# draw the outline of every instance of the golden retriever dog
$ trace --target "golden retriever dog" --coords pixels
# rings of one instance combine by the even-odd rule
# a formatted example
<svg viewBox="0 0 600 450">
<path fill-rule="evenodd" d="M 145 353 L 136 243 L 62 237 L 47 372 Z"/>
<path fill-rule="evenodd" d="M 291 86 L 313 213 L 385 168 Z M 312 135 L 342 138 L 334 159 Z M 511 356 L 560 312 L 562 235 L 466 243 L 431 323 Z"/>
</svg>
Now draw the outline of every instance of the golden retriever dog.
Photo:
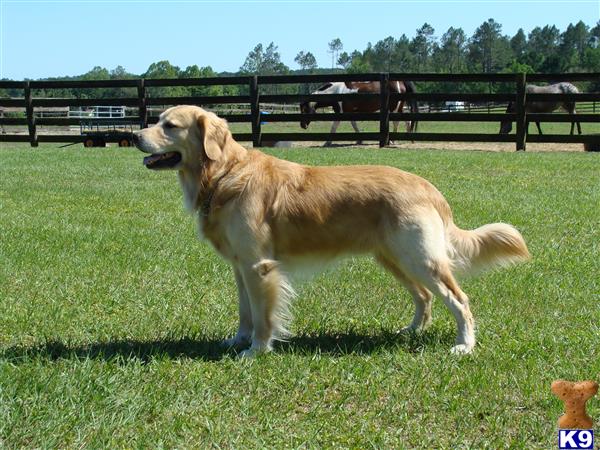
<svg viewBox="0 0 600 450">
<path fill-rule="evenodd" d="M 226 122 L 212 113 L 195 106 L 177 106 L 164 111 L 155 126 L 134 132 L 134 143 L 142 151 L 151 155 L 144 157 L 144 165 L 150 169 L 177 170 L 186 208 L 196 217 L 200 233 L 233 268 L 239 296 L 239 327 L 236 335 L 225 341 L 226 345 L 246 350 L 240 354 L 247 357 L 271 350 L 272 340 L 285 337 L 289 302 L 293 292 L 287 277 L 300 267 L 317 267 L 350 254 L 370 254 L 411 293 L 415 306 L 415 315 L 407 330 L 420 330 L 430 324 L 433 295 L 441 298 L 455 318 L 458 331 L 453 353 L 470 353 L 475 346 L 474 323 L 467 296 L 460 288 L 453 274 L 456 270 L 467 272 L 528 259 L 529 252 L 522 236 L 514 227 L 502 223 L 488 224 L 471 231 L 461 230 L 454 224 L 451 209 L 441 193 L 425 179 L 392 167 L 366 166 L 313 167 L 279 159 L 256 150 L 247 150 L 234 140 Z"/>
</svg>

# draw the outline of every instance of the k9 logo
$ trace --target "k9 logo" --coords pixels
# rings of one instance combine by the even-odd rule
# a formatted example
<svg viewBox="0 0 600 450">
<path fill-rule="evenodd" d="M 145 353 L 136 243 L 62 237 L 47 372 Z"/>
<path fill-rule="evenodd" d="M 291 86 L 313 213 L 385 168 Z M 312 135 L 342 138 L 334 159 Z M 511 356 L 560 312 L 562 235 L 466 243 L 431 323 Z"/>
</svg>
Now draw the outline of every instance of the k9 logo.
<svg viewBox="0 0 600 450">
<path fill-rule="evenodd" d="M 558 440 L 559 450 L 584 449 L 593 449 L 594 443 L 594 435 L 593 430 L 581 430 L 559 429 Z"/>
</svg>

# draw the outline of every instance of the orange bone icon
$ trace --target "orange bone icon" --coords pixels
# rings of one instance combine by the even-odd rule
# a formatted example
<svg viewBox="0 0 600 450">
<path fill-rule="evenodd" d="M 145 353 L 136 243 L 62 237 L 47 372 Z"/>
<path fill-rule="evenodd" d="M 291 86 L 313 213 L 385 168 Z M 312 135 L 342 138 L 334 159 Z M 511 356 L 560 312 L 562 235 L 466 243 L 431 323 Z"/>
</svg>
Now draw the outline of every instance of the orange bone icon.
<svg viewBox="0 0 600 450">
<path fill-rule="evenodd" d="M 592 428 L 593 424 L 592 418 L 586 413 L 586 402 L 598 392 L 598 383 L 593 381 L 571 382 L 563 380 L 557 380 L 552 383 L 551 388 L 552 392 L 564 402 L 565 413 L 558 419 L 558 427 L 562 429 L 588 429 Z"/>
</svg>

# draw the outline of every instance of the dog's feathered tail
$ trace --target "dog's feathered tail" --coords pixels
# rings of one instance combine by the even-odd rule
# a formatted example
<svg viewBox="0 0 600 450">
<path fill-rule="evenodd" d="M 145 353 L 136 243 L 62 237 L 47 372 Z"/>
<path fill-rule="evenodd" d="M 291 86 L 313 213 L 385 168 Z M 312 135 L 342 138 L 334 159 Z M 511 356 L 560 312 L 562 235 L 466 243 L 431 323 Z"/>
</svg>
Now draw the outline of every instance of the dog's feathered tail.
<svg viewBox="0 0 600 450">
<path fill-rule="evenodd" d="M 452 223 L 447 226 L 448 246 L 448 252 L 454 268 L 460 273 L 471 274 L 495 267 L 508 265 L 527 260 L 530 256 L 527 246 L 520 232 L 512 226 L 504 223 L 495 223 L 482 226 L 474 230 L 462 230 Z"/>
</svg>

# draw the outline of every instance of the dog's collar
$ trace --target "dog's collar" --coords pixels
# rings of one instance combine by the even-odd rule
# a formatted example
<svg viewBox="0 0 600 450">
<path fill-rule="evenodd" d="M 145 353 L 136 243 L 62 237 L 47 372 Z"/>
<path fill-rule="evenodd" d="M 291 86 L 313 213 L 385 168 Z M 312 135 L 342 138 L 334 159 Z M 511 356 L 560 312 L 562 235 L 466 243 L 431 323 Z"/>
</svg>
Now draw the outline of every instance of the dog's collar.
<svg viewBox="0 0 600 450">
<path fill-rule="evenodd" d="M 211 205 L 212 200 L 216 191 L 218 187 L 219 182 L 229 173 L 226 172 L 218 178 L 214 183 L 212 188 L 208 190 L 208 194 L 204 200 L 201 208 L 199 212 L 202 217 L 208 217 L 210 213 Z"/>
</svg>

